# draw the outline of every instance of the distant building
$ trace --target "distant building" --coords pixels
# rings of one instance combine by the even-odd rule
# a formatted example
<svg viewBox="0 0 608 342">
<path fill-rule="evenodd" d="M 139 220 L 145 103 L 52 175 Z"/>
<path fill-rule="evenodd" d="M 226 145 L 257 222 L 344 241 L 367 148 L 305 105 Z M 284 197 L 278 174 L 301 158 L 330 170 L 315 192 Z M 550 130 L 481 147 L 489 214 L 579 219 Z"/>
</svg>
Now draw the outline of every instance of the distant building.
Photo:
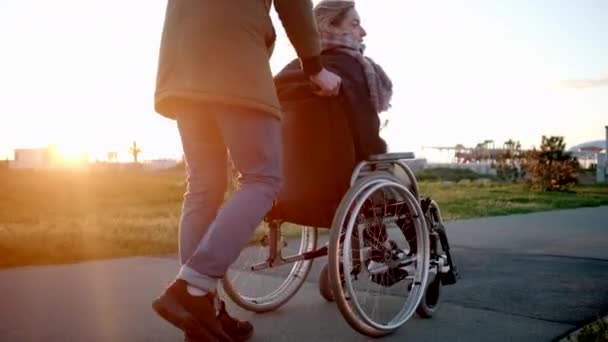
<svg viewBox="0 0 608 342">
<path fill-rule="evenodd" d="M 577 158 L 582 167 L 587 168 L 592 167 L 596 167 L 599 155 L 606 152 L 606 140 L 595 140 L 582 143 L 574 146 L 568 149 L 568 152 L 571 152 L 573 156 Z"/>
<path fill-rule="evenodd" d="M 567 150 L 574 153 L 582 152 L 599 153 L 603 151 L 605 151 L 606 145 L 606 141 L 604 140 L 593 140 L 595 141 L 590 141 L 579 144 L 572 147 Z"/>
<path fill-rule="evenodd" d="M 118 152 L 108 152 L 106 157 L 108 162 L 117 162 L 118 158 Z"/>
<path fill-rule="evenodd" d="M 18 169 L 38 169 L 47 168 L 51 167 L 52 163 L 52 159 L 51 152 L 49 148 L 25 148 L 21 149 L 14 149 L 14 160 L 9 162 L 9 168 Z"/>
<path fill-rule="evenodd" d="M 10 161 L 8 167 L 12 169 L 40 169 L 63 168 L 71 168 L 76 167 L 80 168 L 88 166 L 88 155 L 84 153 L 76 156 L 65 157 L 58 153 L 51 147 L 45 147 L 43 148 L 19 148 L 14 150 L 14 159 Z"/>
<path fill-rule="evenodd" d="M 120 171 L 137 170 L 154 171 L 171 169 L 179 165 L 180 160 L 166 158 L 146 160 L 137 163 L 131 162 L 127 162 L 119 160 L 118 152 L 108 152 L 106 155 L 107 161 L 96 160 L 90 163 L 88 154 L 83 153 L 78 155 L 69 156 L 65 156 L 57 152 L 52 146 L 39 148 L 19 148 L 14 150 L 14 159 L 0 162 L 0 168 L 19 169 L 51 169 L 74 168 L 86 168 L 98 170 L 113 170 Z"/>
</svg>

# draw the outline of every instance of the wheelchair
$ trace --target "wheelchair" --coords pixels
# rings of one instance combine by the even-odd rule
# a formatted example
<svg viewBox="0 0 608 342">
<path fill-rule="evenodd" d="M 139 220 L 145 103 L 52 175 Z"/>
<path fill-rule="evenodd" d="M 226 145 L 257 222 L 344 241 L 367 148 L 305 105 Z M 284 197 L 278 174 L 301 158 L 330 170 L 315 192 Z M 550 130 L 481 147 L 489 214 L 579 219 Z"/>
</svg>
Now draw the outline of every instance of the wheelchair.
<svg viewBox="0 0 608 342">
<path fill-rule="evenodd" d="M 261 313 L 275 310 L 285 304 L 295 295 L 305 282 L 315 259 L 327 256 L 327 263 L 321 273 L 318 284 L 320 293 L 326 300 L 335 302 L 348 324 L 359 333 L 372 337 L 380 337 L 393 333 L 416 313 L 423 318 L 432 317 L 439 308 L 442 286 L 454 284 L 457 277 L 438 203 L 427 197 L 422 197 L 414 174 L 403 160 L 414 159 L 414 153 L 387 153 L 370 157 L 358 163 L 352 172 L 348 189 L 338 202 L 328 227 L 304 226 L 300 219 L 294 219 L 273 208 L 264 219 L 264 230 L 242 252 L 222 281 L 224 292 L 239 306 L 250 311 Z M 319 228 L 329 228 L 329 240 L 321 246 L 320 240 L 327 240 L 327 236 L 319 234 Z"/>
</svg>

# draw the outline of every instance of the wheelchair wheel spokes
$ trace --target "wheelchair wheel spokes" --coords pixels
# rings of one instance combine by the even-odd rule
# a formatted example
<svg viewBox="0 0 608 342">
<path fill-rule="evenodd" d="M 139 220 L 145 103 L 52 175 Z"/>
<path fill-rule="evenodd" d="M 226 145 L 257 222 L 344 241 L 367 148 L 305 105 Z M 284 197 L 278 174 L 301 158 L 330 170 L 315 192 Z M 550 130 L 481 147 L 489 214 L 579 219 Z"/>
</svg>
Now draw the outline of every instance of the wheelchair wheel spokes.
<svg viewBox="0 0 608 342">
<path fill-rule="evenodd" d="M 312 265 L 312 260 L 302 260 L 271 266 L 265 264 L 268 260 L 270 249 L 268 242 L 268 234 L 263 241 L 256 241 L 245 248 L 227 272 L 222 282 L 225 293 L 238 305 L 245 309 L 256 312 L 266 312 L 275 310 L 287 302 L 299 289 L 305 281 Z M 278 248 L 285 257 L 315 251 L 317 243 L 317 229 L 310 227 L 300 227 L 301 231 L 299 236 L 287 240 L 281 239 L 277 240 Z M 280 260 L 281 254 L 278 254 L 275 262 Z"/>
<path fill-rule="evenodd" d="M 409 319 L 414 312 L 423 295 L 427 280 L 429 261 L 429 242 L 424 219 L 417 201 L 405 187 L 385 176 L 370 176 L 363 179 L 352 187 L 343 200 L 334 220 L 330 245 L 330 277 L 336 301 L 342 313 L 351 326 L 362 333 L 371 336 L 382 336 L 394 331 Z M 416 239 L 417 248 L 413 251 L 408 240 Z M 408 221 L 411 225 L 408 230 L 398 225 Z M 405 216 L 412 219 L 404 220 Z"/>
</svg>

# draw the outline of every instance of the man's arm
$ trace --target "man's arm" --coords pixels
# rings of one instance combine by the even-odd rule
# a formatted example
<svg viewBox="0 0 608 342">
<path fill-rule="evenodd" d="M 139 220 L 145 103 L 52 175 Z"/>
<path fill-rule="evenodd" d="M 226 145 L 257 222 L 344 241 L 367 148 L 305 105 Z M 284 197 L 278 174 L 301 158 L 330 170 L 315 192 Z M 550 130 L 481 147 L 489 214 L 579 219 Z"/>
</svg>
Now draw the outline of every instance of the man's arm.
<svg viewBox="0 0 608 342">
<path fill-rule="evenodd" d="M 311 0 L 275 0 L 274 5 L 287 35 L 290 41 L 294 47 L 299 58 L 304 72 L 309 76 L 318 74 L 323 69 L 320 62 L 321 46 L 318 29 L 314 18 Z"/>
</svg>

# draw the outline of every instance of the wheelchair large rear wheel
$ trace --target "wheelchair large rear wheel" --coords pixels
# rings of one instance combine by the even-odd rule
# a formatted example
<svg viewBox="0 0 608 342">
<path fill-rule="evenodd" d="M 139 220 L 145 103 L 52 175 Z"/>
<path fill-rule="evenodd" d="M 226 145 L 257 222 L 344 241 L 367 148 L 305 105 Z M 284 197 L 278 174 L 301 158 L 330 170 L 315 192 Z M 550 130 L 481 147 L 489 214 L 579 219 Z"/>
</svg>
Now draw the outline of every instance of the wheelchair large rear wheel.
<svg viewBox="0 0 608 342">
<path fill-rule="evenodd" d="M 259 313 L 273 311 L 283 305 L 293 297 L 304 283 L 311 268 L 313 260 L 302 260 L 259 269 L 267 260 L 269 255 L 268 234 L 266 233 L 263 237 L 247 246 L 240 254 L 238 258 L 229 269 L 222 282 L 225 293 L 238 305 L 247 310 Z M 294 255 L 314 251 L 317 245 L 317 229 L 312 227 L 289 226 L 290 230 L 302 230 L 293 238 L 280 238 L 277 242 L 283 256 Z"/>
<path fill-rule="evenodd" d="M 429 268 L 429 237 L 424 216 L 418 200 L 394 176 L 378 173 L 361 178 L 351 187 L 342 200 L 333 220 L 329 248 L 329 273 L 334 299 L 347 322 L 357 331 L 367 336 L 378 337 L 393 333 L 413 315 L 425 292 Z"/>
</svg>

